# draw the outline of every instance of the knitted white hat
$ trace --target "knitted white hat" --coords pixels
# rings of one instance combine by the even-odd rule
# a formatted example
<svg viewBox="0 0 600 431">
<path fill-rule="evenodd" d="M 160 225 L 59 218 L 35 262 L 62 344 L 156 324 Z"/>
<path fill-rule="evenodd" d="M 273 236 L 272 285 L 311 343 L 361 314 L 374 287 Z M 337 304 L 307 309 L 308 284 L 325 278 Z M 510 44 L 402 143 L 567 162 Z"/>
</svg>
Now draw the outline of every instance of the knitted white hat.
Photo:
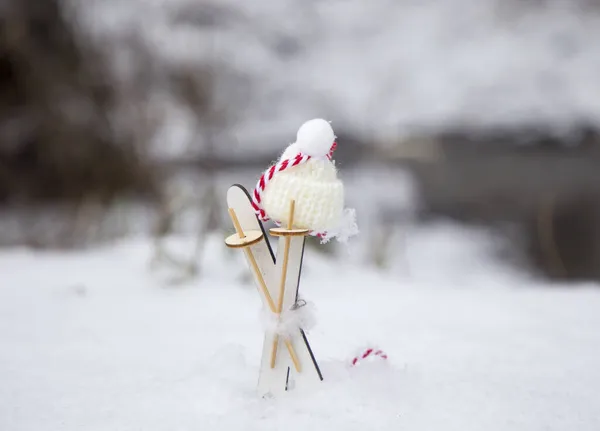
<svg viewBox="0 0 600 431">
<path fill-rule="evenodd" d="M 284 221 L 289 217 L 290 201 L 295 199 L 294 225 L 299 228 L 306 228 L 318 231 L 324 231 L 336 225 L 342 214 L 344 202 L 344 187 L 341 181 L 337 178 L 336 169 L 331 161 L 312 158 L 305 163 L 279 173 L 275 176 L 263 193 L 263 205 L 268 215 L 275 220 Z"/>
<path fill-rule="evenodd" d="M 290 200 L 295 200 L 294 227 L 305 228 L 319 233 L 324 242 L 333 237 L 343 240 L 357 233 L 354 210 L 344 210 L 344 186 L 341 180 L 337 178 L 337 170 L 334 163 L 329 157 L 335 142 L 335 136 L 329 122 L 321 119 L 315 119 L 304 123 L 298 131 L 296 142 L 292 143 L 283 153 L 277 164 L 267 171 L 269 182 L 264 186 L 259 200 L 269 218 L 282 222 L 289 218 Z"/>
</svg>

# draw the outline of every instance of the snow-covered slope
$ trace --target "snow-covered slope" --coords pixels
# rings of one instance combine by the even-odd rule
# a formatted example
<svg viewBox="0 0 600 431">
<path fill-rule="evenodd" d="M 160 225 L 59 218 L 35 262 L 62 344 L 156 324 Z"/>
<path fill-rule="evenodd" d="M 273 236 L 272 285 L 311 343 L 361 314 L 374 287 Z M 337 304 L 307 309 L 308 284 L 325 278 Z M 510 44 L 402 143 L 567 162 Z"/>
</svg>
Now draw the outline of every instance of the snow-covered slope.
<svg viewBox="0 0 600 431">
<path fill-rule="evenodd" d="M 600 290 L 595 286 L 547 287 L 507 270 L 484 255 L 487 245 L 443 224 L 434 230 L 414 231 L 407 241 L 408 271 L 399 267 L 387 276 L 349 263 L 329 261 L 308 249 L 301 291 L 317 308 L 317 325 L 308 337 L 326 378 L 315 392 L 296 392 L 277 400 L 260 400 L 254 395 L 262 340 L 259 297 L 253 286 L 241 285 L 237 278 L 245 270 L 237 253 L 230 260 L 220 238 L 212 238 L 204 262 L 204 277 L 178 289 L 159 286 L 160 277 L 147 271 L 150 246 L 145 240 L 130 240 L 102 249 L 81 253 L 35 253 L 20 249 L 4 250 L 0 255 L 0 429 L 10 431 L 62 430 L 66 431 L 319 430 L 508 430 L 514 431 L 561 430 L 596 431 L 600 426 L 597 405 L 600 347 Z M 379 346 L 388 353 L 390 359 L 350 368 L 347 361 L 363 346 Z"/>
</svg>

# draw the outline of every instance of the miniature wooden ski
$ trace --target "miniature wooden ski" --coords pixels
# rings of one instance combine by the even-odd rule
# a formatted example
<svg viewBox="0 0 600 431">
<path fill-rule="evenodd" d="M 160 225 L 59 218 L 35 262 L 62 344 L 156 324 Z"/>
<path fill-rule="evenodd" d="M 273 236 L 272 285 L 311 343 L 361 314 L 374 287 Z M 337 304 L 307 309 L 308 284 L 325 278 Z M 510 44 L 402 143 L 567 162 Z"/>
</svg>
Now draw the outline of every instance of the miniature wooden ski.
<svg viewBox="0 0 600 431">
<path fill-rule="evenodd" d="M 305 231 L 294 227 L 270 229 L 271 234 L 279 237 L 276 258 L 264 227 L 257 217 L 251 203 L 251 196 L 243 186 L 235 184 L 227 191 L 227 201 L 230 213 L 237 233 L 226 238 L 226 244 L 230 247 L 244 249 L 246 260 L 260 294 L 263 306 L 269 311 L 277 315 L 300 305 L 298 296 L 305 241 Z M 305 333 L 302 327 L 290 334 L 278 334 L 270 330 L 265 331 L 258 383 L 258 391 L 261 396 L 275 396 L 291 389 L 310 385 L 324 380 Z"/>
<path fill-rule="evenodd" d="M 238 184 L 230 187 L 227 196 L 230 216 L 237 231 L 226 239 L 226 244 L 230 247 L 242 248 L 265 307 L 274 319 L 272 325 L 266 325 L 258 388 L 262 395 L 276 395 L 293 388 L 304 387 L 323 380 L 322 376 L 304 331 L 307 325 L 298 293 L 306 236 L 318 237 L 323 243 L 335 238 L 342 243 L 358 232 L 355 211 L 344 207 L 344 185 L 338 177 L 333 155 L 337 146 L 336 138 L 329 121 L 317 118 L 306 122 L 298 129 L 295 142 L 289 144 L 278 160 L 263 172 L 251 194 Z M 269 234 L 279 238 L 276 259 L 262 223 L 270 220 L 277 226 L 269 230 Z"/>
</svg>

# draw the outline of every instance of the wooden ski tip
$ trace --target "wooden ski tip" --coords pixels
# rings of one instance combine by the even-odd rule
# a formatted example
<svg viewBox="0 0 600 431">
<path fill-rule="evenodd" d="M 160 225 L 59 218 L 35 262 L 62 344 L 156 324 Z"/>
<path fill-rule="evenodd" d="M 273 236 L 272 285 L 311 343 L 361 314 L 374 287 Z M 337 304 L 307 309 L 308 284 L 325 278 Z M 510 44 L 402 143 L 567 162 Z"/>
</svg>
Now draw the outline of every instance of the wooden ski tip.
<svg viewBox="0 0 600 431">
<path fill-rule="evenodd" d="M 244 231 L 245 236 L 243 239 L 238 233 L 234 233 L 225 239 L 225 243 L 228 247 L 233 248 L 243 248 L 251 246 L 260 242 L 264 238 L 263 231 L 257 230 Z"/>
<path fill-rule="evenodd" d="M 272 236 L 280 237 L 293 236 L 306 236 L 310 232 L 309 229 L 302 229 L 298 228 L 294 229 L 289 229 L 281 227 L 276 227 L 278 228 L 271 228 L 269 231 Z"/>
</svg>

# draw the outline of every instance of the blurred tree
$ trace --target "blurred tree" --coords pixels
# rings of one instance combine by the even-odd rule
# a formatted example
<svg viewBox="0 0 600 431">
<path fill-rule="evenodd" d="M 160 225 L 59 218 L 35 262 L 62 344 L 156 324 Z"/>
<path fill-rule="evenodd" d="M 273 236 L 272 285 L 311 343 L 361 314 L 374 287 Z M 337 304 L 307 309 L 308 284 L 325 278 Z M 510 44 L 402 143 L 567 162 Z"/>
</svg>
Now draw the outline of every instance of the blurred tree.
<svg viewBox="0 0 600 431">
<path fill-rule="evenodd" d="M 101 54 L 69 25 L 63 14 L 59 0 L 7 0 L 0 16 L 0 201 L 4 203 L 19 201 L 81 202 L 92 195 L 101 202 L 109 202 L 117 195 L 125 192 L 150 193 L 155 191 L 152 173 L 131 143 L 120 139 L 109 119 L 116 102 L 116 95 L 111 83 L 111 75 Z"/>
<path fill-rule="evenodd" d="M 82 214 L 90 215 L 89 204 L 98 209 L 104 208 L 121 195 L 155 197 L 158 188 L 156 177 L 143 152 L 130 137 L 117 130 L 111 116 L 119 102 L 118 95 L 112 84 L 113 79 L 105 57 L 66 18 L 59 0 L 6 0 L 0 12 L 0 203 L 5 207 L 29 205 L 60 205 L 71 208 L 64 230 L 48 240 L 37 234 L 24 240 L 31 246 L 71 246 L 80 240 L 76 237 L 81 232 L 68 224 L 73 223 L 80 227 L 97 223 L 97 219 L 83 220 Z M 23 232 L 36 231 L 25 225 Z"/>
</svg>

